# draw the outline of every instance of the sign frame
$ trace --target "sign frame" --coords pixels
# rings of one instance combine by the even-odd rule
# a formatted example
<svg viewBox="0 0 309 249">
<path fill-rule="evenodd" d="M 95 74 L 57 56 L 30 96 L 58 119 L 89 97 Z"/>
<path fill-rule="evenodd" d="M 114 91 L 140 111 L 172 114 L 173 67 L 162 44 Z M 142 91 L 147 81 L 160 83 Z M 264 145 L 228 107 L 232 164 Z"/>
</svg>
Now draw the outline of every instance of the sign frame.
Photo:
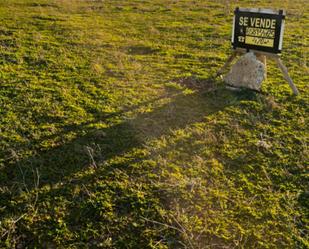
<svg viewBox="0 0 309 249">
<path fill-rule="evenodd" d="M 240 48 L 245 49 L 248 51 L 251 50 L 259 51 L 274 54 L 280 54 L 282 50 L 283 38 L 285 24 L 285 20 L 286 12 L 283 10 L 278 10 L 278 11 L 270 9 L 254 8 L 241 8 L 237 7 L 234 12 L 233 24 L 232 37 L 232 45 L 234 49 Z M 265 26 L 266 21 L 268 21 L 267 26 L 271 25 L 270 27 L 256 27 L 258 23 L 261 26 L 262 26 L 262 20 L 264 21 L 263 24 Z M 259 19 L 258 22 L 255 20 Z"/>
</svg>

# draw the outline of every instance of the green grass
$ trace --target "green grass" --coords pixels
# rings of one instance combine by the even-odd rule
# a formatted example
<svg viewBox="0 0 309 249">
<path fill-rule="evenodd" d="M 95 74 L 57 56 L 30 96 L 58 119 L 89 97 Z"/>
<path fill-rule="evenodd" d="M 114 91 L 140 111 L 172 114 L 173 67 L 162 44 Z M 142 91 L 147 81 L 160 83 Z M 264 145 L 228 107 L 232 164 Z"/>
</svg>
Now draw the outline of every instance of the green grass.
<svg viewBox="0 0 309 249">
<path fill-rule="evenodd" d="M 309 4 L 307 0 L 242 1 L 144 0 L 91 1 L 49 0 L 0 0 L 0 248 L 308 248 L 308 209 L 308 108 Z M 287 9 L 287 14 L 283 58 L 300 92 L 300 96 L 295 97 L 279 71 L 271 61 L 268 66 L 268 80 L 262 84 L 262 94 L 248 91 L 232 92 L 226 89 L 220 79 L 212 78 L 230 54 L 230 41 L 233 10 L 236 6 L 255 6 Z"/>
</svg>

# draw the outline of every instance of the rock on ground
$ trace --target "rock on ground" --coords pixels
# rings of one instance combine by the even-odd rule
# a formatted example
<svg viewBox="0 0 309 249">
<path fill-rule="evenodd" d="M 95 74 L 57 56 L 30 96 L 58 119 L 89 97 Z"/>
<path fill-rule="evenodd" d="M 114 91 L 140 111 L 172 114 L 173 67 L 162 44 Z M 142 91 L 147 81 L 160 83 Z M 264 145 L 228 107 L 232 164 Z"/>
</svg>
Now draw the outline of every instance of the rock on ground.
<svg viewBox="0 0 309 249">
<path fill-rule="evenodd" d="M 250 52 L 242 56 L 232 67 L 230 71 L 224 79 L 225 83 L 234 87 L 243 87 L 259 91 L 262 83 L 265 78 L 265 68 L 264 64 L 257 59 L 254 53 Z"/>
</svg>

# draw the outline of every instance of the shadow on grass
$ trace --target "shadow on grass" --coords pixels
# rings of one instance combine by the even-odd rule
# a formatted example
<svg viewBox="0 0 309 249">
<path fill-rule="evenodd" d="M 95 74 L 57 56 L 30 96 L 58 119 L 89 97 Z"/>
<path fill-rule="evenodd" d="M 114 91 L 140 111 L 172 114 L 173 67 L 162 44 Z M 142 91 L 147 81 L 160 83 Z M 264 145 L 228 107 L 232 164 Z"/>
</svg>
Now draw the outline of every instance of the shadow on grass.
<svg viewBox="0 0 309 249">
<path fill-rule="evenodd" d="M 210 90 L 186 95 L 177 90 L 173 89 L 169 94 L 121 111 L 110 114 L 98 113 L 95 119 L 81 124 L 73 124 L 62 127 L 62 131 L 58 133 L 33 142 L 36 146 L 45 140 L 59 138 L 59 139 L 69 133 L 75 133 L 77 137 L 70 141 L 50 150 L 40 151 L 34 156 L 28 157 L 9 164 L 2 173 L 2 180 L 0 186 L 6 186 L 14 184 L 22 179 L 29 189 L 33 183 L 32 169 L 38 169 L 40 173 L 40 178 L 41 184 L 53 184 L 72 174 L 94 163 L 100 165 L 102 162 L 131 150 L 132 148 L 142 146 L 144 142 L 168 134 L 171 130 L 183 128 L 192 123 L 198 122 L 203 120 L 205 116 L 221 110 L 230 105 L 236 104 L 240 99 L 247 98 L 255 93 L 242 92 L 234 93 L 222 88 L 216 89 L 212 86 Z M 120 118 L 128 112 L 150 104 L 154 104 L 164 98 L 171 98 L 171 101 L 150 112 L 137 115 L 132 119 L 126 119 L 118 123 L 107 128 L 100 129 L 91 127 L 91 125 L 102 122 L 106 122 L 115 117 Z M 195 89 L 190 82 L 189 87 Z"/>
<path fill-rule="evenodd" d="M 178 89 L 168 89 L 167 94 L 151 100 L 115 113 L 94 113 L 94 119 L 80 124 L 73 124 L 62 126 L 61 131 L 57 133 L 35 140 L 31 141 L 33 148 L 38 148 L 42 142 L 49 140 L 63 141 L 62 137 L 64 137 L 68 134 L 75 134 L 76 138 L 57 147 L 47 150 L 43 150 L 37 149 L 35 155 L 23 159 L 13 158 L 6 163 L 6 167 L 2 169 L 0 186 L 11 186 L 22 181 L 29 191 L 33 185 L 33 170 L 39 169 L 41 184 L 53 184 L 74 173 L 96 162 L 98 165 L 103 162 L 141 145 L 147 140 L 155 138 L 168 133 L 170 130 L 184 127 L 189 124 L 201 120 L 207 114 L 218 111 L 230 104 L 222 101 L 223 95 L 228 93 L 222 89 L 216 90 L 212 87 L 210 93 L 197 93 L 185 95 Z M 148 105 L 153 105 L 155 109 L 151 112 L 139 114 L 132 119 L 125 119 L 126 112 L 133 112 L 138 109 Z M 49 117 L 44 118 L 44 116 L 39 120 L 61 124 L 62 120 L 57 119 L 53 120 Z M 99 129 L 91 126 L 98 123 L 109 124 L 108 128 Z M 157 104 L 162 100 L 167 98 L 171 99 L 168 103 L 162 104 Z M 186 86 L 192 89 L 191 84 Z M 218 106 L 216 102 L 221 103 Z M 116 124 L 112 124 L 116 120 Z"/>
<path fill-rule="evenodd" d="M 56 244 L 69 244 L 77 240 L 81 244 L 96 246 L 100 243 L 107 243 L 103 246 L 108 246 L 109 241 L 117 241 L 117 248 L 133 248 L 138 245 L 147 245 L 154 236 L 159 240 L 164 240 L 176 245 L 177 232 L 172 230 L 166 233 L 163 239 L 159 229 L 154 228 L 151 234 L 145 234 L 148 224 L 139 217 L 152 217 L 156 220 L 160 220 L 158 199 L 153 195 L 153 191 L 147 191 L 148 185 L 143 186 L 142 182 L 134 182 L 134 176 L 140 172 L 146 173 L 142 165 L 136 166 L 137 162 L 144 160 L 147 154 L 133 152 L 143 148 L 146 142 L 169 134 L 176 129 L 181 129 L 191 124 L 202 121 L 206 116 L 220 111 L 229 106 L 236 104 L 242 99 L 251 98 L 255 93 L 242 92 L 238 93 L 231 92 L 221 87 L 216 89 L 212 86 L 210 90 L 186 93 L 174 89 L 162 99 L 169 97 L 169 101 L 161 103 L 159 98 L 153 100 L 155 108 L 150 112 L 138 114 L 133 119 L 125 119 L 119 123 L 104 129 L 95 129 L 89 125 L 108 120 L 108 118 L 124 115 L 125 112 L 140 108 L 144 104 L 113 114 L 98 114 L 97 119 L 82 124 L 63 127 L 63 131 L 55 136 L 61 136 L 71 132 L 81 134 L 71 141 L 51 150 L 43 151 L 34 156 L 23 159 L 6 167 L 2 173 L 5 175 L 0 187 L 11 187 L 15 184 L 18 188 L 30 193 L 33 189 L 36 194 L 36 201 L 32 208 L 48 213 L 49 218 L 33 221 L 20 221 L 20 225 L 15 231 L 16 239 L 22 233 L 25 237 L 23 245 L 43 245 L 49 247 Z M 7 203 L 13 196 L 5 196 L 1 202 L 1 206 L 8 206 L 3 216 L 13 213 L 17 215 L 21 212 L 29 212 L 29 199 L 15 206 Z M 61 233 L 72 234 L 79 234 L 77 239 L 73 236 L 65 242 L 54 240 L 62 236 Z M 34 172 L 38 172 L 40 177 L 40 188 L 35 181 Z M 124 160 L 106 163 L 116 157 L 122 156 Z M 88 170 L 92 173 L 77 177 L 76 174 Z M 62 204 L 64 210 L 60 219 L 58 210 Z M 138 195 L 142 190 L 150 196 Z M 59 220 L 65 219 L 66 227 Z M 133 246 L 127 246 L 128 241 Z M 96 231 L 101 231 L 99 236 Z"/>
</svg>

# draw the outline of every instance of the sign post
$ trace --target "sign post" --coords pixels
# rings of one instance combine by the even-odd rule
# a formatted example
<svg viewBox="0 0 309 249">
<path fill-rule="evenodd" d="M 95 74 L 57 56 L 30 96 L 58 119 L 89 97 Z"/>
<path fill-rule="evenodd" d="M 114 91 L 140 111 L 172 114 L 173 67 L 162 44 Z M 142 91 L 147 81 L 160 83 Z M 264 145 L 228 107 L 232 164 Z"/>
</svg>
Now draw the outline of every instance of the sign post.
<svg viewBox="0 0 309 249">
<path fill-rule="evenodd" d="M 273 59 L 276 61 L 286 80 L 287 80 L 295 95 L 300 94 L 289 75 L 287 69 L 283 64 L 280 58 L 280 54 L 282 50 L 283 37 L 285 20 L 285 11 L 282 10 L 276 11 L 268 9 L 249 8 L 241 8 L 237 7 L 234 12 L 232 38 L 232 45 L 234 50 L 232 54 L 228 59 L 222 68 L 218 71 L 217 76 L 221 75 L 224 70 L 228 67 L 237 56 L 249 52 L 254 52 L 259 59 L 263 62 L 266 68 L 266 57 Z"/>
</svg>

